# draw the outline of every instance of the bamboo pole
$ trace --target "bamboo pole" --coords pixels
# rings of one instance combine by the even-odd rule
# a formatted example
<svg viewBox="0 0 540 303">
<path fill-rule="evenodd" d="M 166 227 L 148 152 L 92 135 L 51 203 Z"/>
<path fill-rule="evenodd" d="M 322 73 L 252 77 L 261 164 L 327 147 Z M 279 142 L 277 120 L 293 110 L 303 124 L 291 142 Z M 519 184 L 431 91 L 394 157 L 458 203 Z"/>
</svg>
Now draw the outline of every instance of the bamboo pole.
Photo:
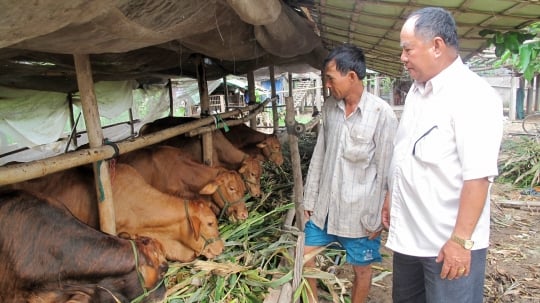
<svg viewBox="0 0 540 303">
<path fill-rule="evenodd" d="M 248 89 L 249 99 L 249 104 L 255 104 L 256 102 L 255 87 L 254 72 L 250 70 L 247 74 Z M 253 116 L 250 120 L 250 126 L 253 130 L 257 128 L 257 121 L 256 116 Z"/>
<path fill-rule="evenodd" d="M 277 135 L 279 128 L 279 118 L 277 109 L 277 105 L 275 77 L 275 72 L 274 65 L 269 66 L 270 81 L 271 87 L 271 97 L 273 100 L 272 105 L 273 127 L 273 133 Z"/>
<path fill-rule="evenodd" d="M 85 54 L 74 54 L 74 59 L 77 81 L 80 94 L 84 118 L 87 128 L 87 133 L 90 147 L 97 147 L 103 145 L 103 134 L 100 122 L 100 118 L 95 94 L 89 55 Z M 98 206 L 101 231 L 111 234 L 116 234 L 114 207 L 112 193 L 111 181 L 108 168 L 108 161 L 104 160 L 93 163 L 93 167 L 98 201 Z"/>
<path fill-rule="evenodd" d="M 72 139 L 75 146 L 77 146 L 76 126 L 76 123 L 74 115 L 73 106 L 73 101 L 72 94 L 70 93 L 68 93 L 67 97 L 69 106 L 70 118 L 70 122 L 71 128 L 73 131 L 74 135 Z M 68 143 L 67 141 L 66 152 L 71 142 L 71 139 Z"/>
<path fill-rule="evenodd" d="M 96 147 L 75 151 L 60 155 L 30 162 L 6 165 L 0 167 L 0 186 L 8 184 L 15 183 L 43 176 L 70 168 L 95 162 L 102 160 L 111 158 L 117 155 L 115 149 L 110 145 L 103 145 Z M 190 131 L 194 129 L 214 123 L 215 117 L 207 117 L 188 123 L 163 130 L 150 134 L 133 138 L 122 142 L 114 143 L 118 149 L 118 154 L 122 154 L 147 146 L 152 145 Z M 228 118 L 242 114 L 242 109 L 220 114 L 221 118 Z"/>
<path fill-rule="evenodd" d="M 201 55 L 197 55 L 196 64 L 197 78 L 199 91 L 201 111 L 201 116 L 207 116 L 210 114 L 209 110 L 210 106 L 208 88 L 206 78 L 204 63 L 204 59 Z M 213 164 L 212 133 L 204 133 L 201 138 L 202 142 L 202 156 L 203 162 L 207 165 L 212 166 Z"/>
<path fill-rule="evenodd" d="M 227 112 L 230 109 L 229 104 L 230 100 L 229 99 L 229 91 L 227 83 L 227 78 L 225 75 L 222 79 L 224 90 L 224 91 L 226 110 Z"/>
<path fill-rule="evenodd" d="M 298 145 L 298 138 L 295 131 L 296 122 L 295 118 L 294 99 L 292 95 L 286 98 L 286 120 L 292 169 L 294 182 L 293 195 L 295 206 L 296 227 L 302 232 L 299 235 L 295 252 L 295 269 L 293 275 L 292 288 L 294 293 L 300 284 L 302 273 L 303 256 L 304 252 L 303 233 L 305 222 L 305 218 L 303 214 L 303 210 L 301 205 L 303 198 L 303 181 L 301 171 L 301 163 Z"/>
<path fill-rule="evenodd" d="M 168 86 L 169 100 L 169 117 L 172 117 L 174 114 L 174 98 L 172 86 L 172 82 L 169 78 L 167 85 Z"/>
<path fill-rule="evenodd" d="M 245 107 L 249 110 L 249 114 L 244 116 L 242 111 L 240 111 L 242 117 L 238 119 L 232 120 L 227 120 L 226 123 L 229 126 L 233 126 L 238 125 L 250 120 L 263 110 L 266 104 L 272 100 L 267 98 L 263 103 L 259 104 L 255 104 Z M 220 120 L 216 118 L 215 124 L 211 125 L 202 127 L 192 130 L 186 134 L 191 137 L 216 130 L 216 129 L 223 128 L 225 124 L 217 122 Z M 218 115 L 222 117 L 224 115 Z"/>
</svg>

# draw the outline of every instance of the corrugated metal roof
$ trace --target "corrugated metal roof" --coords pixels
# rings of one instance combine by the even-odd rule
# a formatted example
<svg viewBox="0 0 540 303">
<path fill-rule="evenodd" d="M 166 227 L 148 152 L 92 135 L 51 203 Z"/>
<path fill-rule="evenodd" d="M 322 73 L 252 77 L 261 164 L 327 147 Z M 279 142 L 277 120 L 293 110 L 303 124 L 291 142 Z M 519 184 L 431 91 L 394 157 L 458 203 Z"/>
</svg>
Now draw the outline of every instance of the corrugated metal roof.
<svg viewBox="0 0 540 303">
<path fill-rule="evenodd" d="M 406 18 L 412 11 L 427 6 L 437 6 L 449 10 L 453 15 L 457 24 L 462 58 L 466 60 L 476 54 L 487 46 L 486 39 L 480 36 L 479 32 L 483 29 L 489 29 L 503 31 L 520 29 L 536 21 L 540 21 L 540 1 L 535 0 L 387 0 L 315 0 L 311 1 L 297 1 L 298 5 L 303 6 L 316 24 L 325 48 L 330 49 L 342 43 L 350 43 L 363 47 L 369 68 L 389 75 L 398 76 L 402 74 L 402 66 L 399 60 L 401 49 L 399 45 L 399 35 L 401 27 Z"/>
</svg>

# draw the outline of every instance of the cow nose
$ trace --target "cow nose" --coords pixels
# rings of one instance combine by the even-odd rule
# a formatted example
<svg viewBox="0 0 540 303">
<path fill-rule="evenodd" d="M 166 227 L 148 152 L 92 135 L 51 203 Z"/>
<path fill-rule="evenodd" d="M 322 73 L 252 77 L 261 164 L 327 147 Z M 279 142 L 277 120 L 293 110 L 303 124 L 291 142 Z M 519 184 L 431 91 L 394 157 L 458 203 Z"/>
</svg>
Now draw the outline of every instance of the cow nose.
<svg viewBox="0 0 540 303">
<path fill-rule="evenodd" d="M 164 278 L 167 272 L 169 267 L 167 262 L 163 262 L 159 267 L 160 277 L 160 279 Z"/>
</svg>

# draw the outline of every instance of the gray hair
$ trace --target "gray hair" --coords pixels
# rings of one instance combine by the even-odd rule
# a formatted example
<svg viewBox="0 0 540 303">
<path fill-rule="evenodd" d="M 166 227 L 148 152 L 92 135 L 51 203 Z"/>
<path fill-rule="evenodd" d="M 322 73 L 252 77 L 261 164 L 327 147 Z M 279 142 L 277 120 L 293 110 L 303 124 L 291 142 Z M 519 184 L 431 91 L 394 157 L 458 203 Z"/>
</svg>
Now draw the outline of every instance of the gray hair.
<svg viewBox="0 0 540 303">
<path fill-rule="evenodd" d="M 429 40 L 438 37 L 442 38 L 446 44 L 458 50 L 459 46 L 456 25 L 454 19 L 450 13 L 442 8 L 434 7 L 426 7 L 415 11 L 410 16 L 409 14 L 408 20 L 412 18 L 417 18 L 415 24 L 415 34 L 424 39 Z"/>
</svg>

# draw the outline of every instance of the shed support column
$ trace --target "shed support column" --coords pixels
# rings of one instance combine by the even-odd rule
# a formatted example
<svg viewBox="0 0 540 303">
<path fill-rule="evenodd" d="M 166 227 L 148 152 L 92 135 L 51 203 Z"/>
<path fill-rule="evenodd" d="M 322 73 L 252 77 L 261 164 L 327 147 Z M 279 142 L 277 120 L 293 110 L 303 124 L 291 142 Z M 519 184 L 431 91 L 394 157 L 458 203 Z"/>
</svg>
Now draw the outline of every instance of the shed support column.
<svg viewBox="0 0 540 303">
<path fill-rule="evenodd" d="M 168 85 L 169 99 L 169 117 L 175 116 L 174 115 L 174 98 L 171 79 L 169 79 L 168 82 L 167 87 Z"/>
<path fill-rule="evenodd" d="M 277 135 L 279 128 L 279 119 L 277 105 L 277 99 L 275 79 L 275 74 L 274 65 L 269 66 L 270 81 L 271 87 L 271 97 L 273 101 L 272 104 L 273 129 L 273 133 Z"/>
<path fill-rule="evenodd" d="M 85 54 L 74 54 L 74 60 L 83 113 L 87 129 L 89 144 L 91 148 L 103 146 L 103 136 L 94 88 L 92 73 L 89 55 Z M 104 160 L 93 163 L 93 168 L 98 201 L 98 206 L 101 231 L 111 234 L 116 234 L 115 217 L 112 192 L 108 161 Z"/>
<path fill-rule="evenodd" d="M 534 78 L 533 78 L 529 81 L 525 81 L 528 82 L 527 92 L 526 96 L 527 96 L 526 110 L 526 114 L 525 116 L 533 113 L 534 111 L 535 106 L 533 96 L 534 82 Z"/>
<path fill-rule="evenodd" d="M 256 104 L 255 85 L 254 72 L 250 70 L 247 74 L 248 88 L 249 100 L 249 104 Z M 250 126 L 253 130 L 257 128 L 257 120 L 256 116 L 253 116 L 250 120 Z"/>
<path fill-rule="evenodd" d="M 209 108 L 209 96 L 208 89 L 205 72 L 204 63 L 204 59 L 201 55 L 197 55 L 196 62 L 197 78 L 200 98 L 201 116 L 202 117 L 210 115 Z M 214 165 L 212 159 L 213 159 L 212 148 L 213 144 L 212 139 L 212 132 L 208 132 L 201 135 L 202 139 L 203 163 L 210 166 Z"/>
<path fill-rule="evenodd" d="M 293 188 L 293 199 L 295 204 L 294 213 L 289 211 L 287 215 L 286 222 L 293 222 L 288 220 L 295 215 L 296 219 L 296 226 L 301 232 L 298 237 L 297 242 L 297 246 L 295 252 L 295 259 L 292 286 L 293 293 L 296 291 L 300 284 L 303 265 L 304 245 L 304 233 L 305 217 L 304 217 L 302 204 L 303 200 L 303 182 L 301 170 L 301 163 L 298 144 L 298 135 L 295 131 L 296 122 L 295 117 L 294 99 L 292 94 L 286 98 L 286 121 L 291 161 L 293 176 L 294 187 Z M 289 73 L 290 84 L 292 84 L 292 75 Z"/>
<path fill-rule="evenodd" d="M 536 88 L 535 89 L 536 91 L 534 101 L 534 110 L 536 113 L 539 109 L 540 111 L 540 75 L 536 75 L 534 82 Z"/>
<path fill-rule="evenodd" d="M 224 90 L 225 105 L 226 111 L 227 113 L 230 109 L 229 102 L 229 92 L 227 82 L 227 78 L 225 75 L 222 79 Z"/>
<path fill-rule="evenodd" d="M 517 117 L 516 109 L 517 101 L 517 94 L 518 78 L 513 75 L 512 74 L 511 81 L 511 97 L 509 107 L 509 120 L 511 121 L 515 121 Z"/>
</svg>

